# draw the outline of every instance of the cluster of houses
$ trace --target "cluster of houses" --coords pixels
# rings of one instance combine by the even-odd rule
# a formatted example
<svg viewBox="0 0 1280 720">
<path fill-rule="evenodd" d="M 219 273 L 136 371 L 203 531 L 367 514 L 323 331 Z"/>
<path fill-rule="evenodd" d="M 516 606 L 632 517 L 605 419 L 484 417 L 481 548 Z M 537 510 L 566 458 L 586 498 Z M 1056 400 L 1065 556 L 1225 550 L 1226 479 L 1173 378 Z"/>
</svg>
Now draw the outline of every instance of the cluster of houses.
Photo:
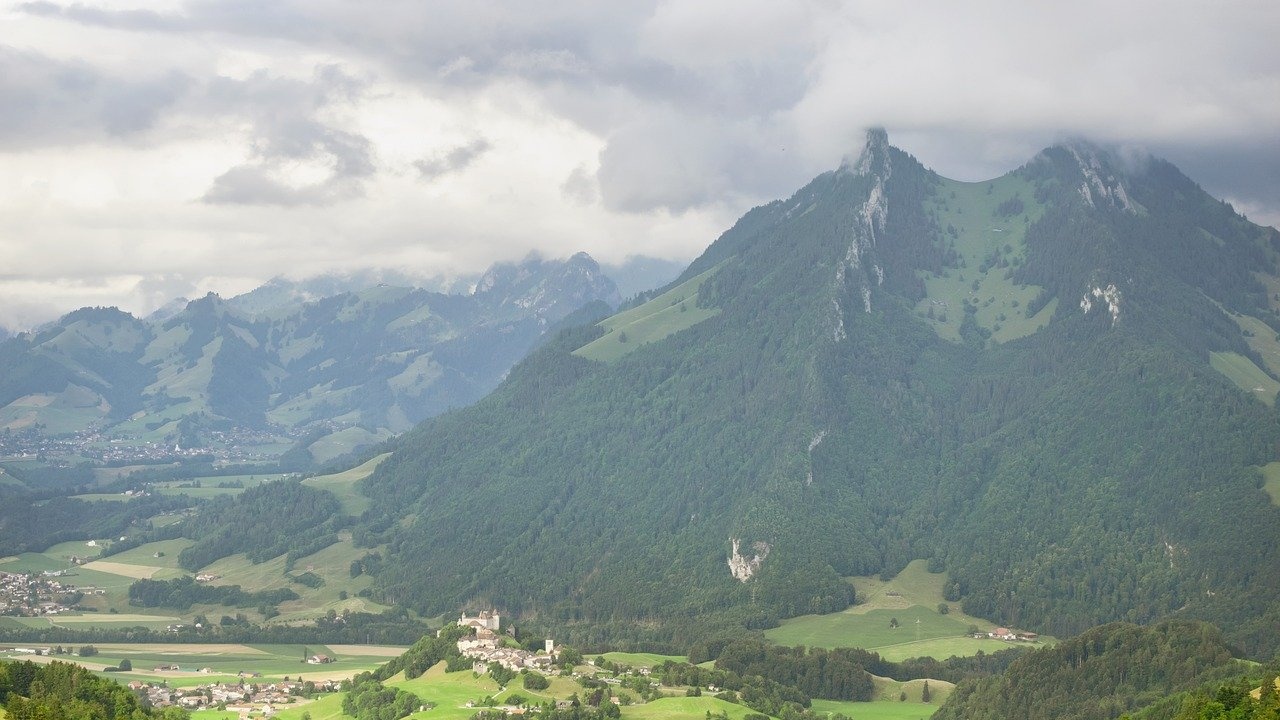
<svg viewBox="0 0 1280 720">
<path fill-rule="evenodd" d="M 309 688 L 301 681 L 286 680 L 264 684 L 247 684 L 242 680 L 238 683 L 231 682 L 213 683 L 192 687 L 170 688 L 165 683 L 133 681 L 128 684 L 129 689 L 145 695 L 152 706 L 160 708 L 174 706 L 192 710 L 222 707 L 229 711 L 238 712 L 243 719 L 250 713 L 272 715 L 282 706 L 295 703 L 304 692 L 330 692 L 338 690 L 338 683 L 334 681 L 314 682 Z M 241 673 L 241 677 L 248 677 L 248 673 Z"/>
<path fill-rule="evenodd" d="M 61 576 L 61 572 L 36 574 L 32 573 L 14 573 L 0 572 L 0 615 L 32 617 L 46 615 L 56 615 L 72 609 L 64 604 L 68 595 L 77 592 L 77 588 L 54 579 Z"/>
<path fill-rule="evenodd" d="M 504 647 L 499 635 L 500 625 L 500 615 L 496 612 L 482 611 L 477 617 L 469 617 L 465 614 L 456 622 L 459 626 L 472 628 L 476 634 L 458 639 L 457 647 L 461 655 L 475 660 L 475 669 L 479 672 L 486 672 L 489 664 L 497 664 L 515 672 L 526 668 L 546 672 L 554 666 L 556 654 L 553 640 L 546 640 L 544 650 L 536 653 L 519 648 Z"/>
<path fill-rule="evenodd" d="M 1004 627 L 998 627 L 987 633 L 976 633 L 972 636 L 976 639 L 993 639 L 1009 641 L 1036 642 L 1039 636 L 1033 632 L 1012 630 Z"/>
</svg>

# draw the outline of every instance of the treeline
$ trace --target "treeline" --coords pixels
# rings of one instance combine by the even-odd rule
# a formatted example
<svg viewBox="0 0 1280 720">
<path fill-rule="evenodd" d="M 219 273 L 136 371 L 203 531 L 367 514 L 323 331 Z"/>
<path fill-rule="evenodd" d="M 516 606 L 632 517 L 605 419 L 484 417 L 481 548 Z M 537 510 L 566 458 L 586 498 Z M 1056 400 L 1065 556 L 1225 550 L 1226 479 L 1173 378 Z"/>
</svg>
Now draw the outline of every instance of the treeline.
<svg viewBox="0 0 1280 720">
<path fill-rule="evenodd" d="M 244 552 L 250 561 L 257 563 L 303 548 L 310 554 L 337 541 L 336 530 L 346 523 L 338 499 L 331 493 L 306 486 L 295 480 L 282 480 L 262 484 L 248 489 L 232 498 L 221 498 L 203 506 L 197 515 L 183 523 L 182 535 L 195 541 L 179 554 L 179 563 L 183 568 L 194 571 L 224 557 Z"/>
<path fill-rule="evenodd" d="M 345 694 L 342 701 L 342 713 L 358 720 L 398 720 L 419 710 L 423 703 L 416 695 L 398 688 L 390 688 L 364 673 L 344 685 Z"/>
<path fill-rule="evenodd" d="M 11 720 L 141 720 L 148 718 L 163 720 L 188 720 L 190 713 L 180 708 L 153 709 L 144 704 L 125 686 L 100 677 L 77 665 L 56 661 L 43 665 L 25 661 L 21 662 L 0 662 L 0 705 Z"/>
<path fill-rule="evenodd" d="M 185 610 L 196 604 L 206 604 L 245 607 L 256 605 L 274 605 L 299 598 L 297 593 L 287 588 L 246 593 L 239 585 L 212 585 L 197 583 L 191 575 L 178 578 L 166 580 L 141 579 L 130 585 L 128 595 L 130 605 L 141 607 L 162 607 Z"/>
<path fill-rule="evenodd" d="M 1171 720 L 1273 720 L 1280 717 L 1280 694 L 1277 690 L 1277 679 L 1274 671 L 1263 675 L 1260 681 L 1256 683 L 1246 678 L 1223 684 L 1215 689 L 1192 693 L 1182 701 L 1181 706 Z M 1144 713 L 1140 716 L 1145 720 L 1153 720 L 1153 713 Z M 1255 688 L 1259 696 L 1254 696 Z M 1121 720 L 1130 720 L 1125 716 Z"/>
<path fill-rule="evenodd" d="M 461 657 L 457 647 L 457 640 L 469 634 L 472 630 L 451 623 L 440 630 L 439 634 L 431 633 L 422 636 L 405 652 L 374 670 L 370 675 L 375 680 L 383 681 L 402 671 L 407 679 L 417 678 L 440 661 Z"/>
<path fill-rule="evenodd" d="M 898 681 L 933 679 L 956 683 L 966 679 L 984 677 L 1001 673 L 1019 657 L 1028 652 L 1029 648 L 1012 648 L 995 653 L 939 660 L 929 657 L 893 662 L 883 659 L 878 653 L 858 648 L 830 649 L 780 646 L 749 637 L 725 644 L 715 661 L 715 668 L 745 677 L 762 676 L 797 688 L 811 697 L 841 700 L 870 700 L 870 675 L 888 677 Z"/>
<path fill-rule="evenodd" d="M 1098 627 L 1050 648 L 1036 650 L 1016 660 L 1003 675 L 959 684 L 933 720 L 1014 720 L 1050 717 L 1068 717 L 1078 720 L 1108 720 L 1141 709 L 1178 692 L 1196 688 L 1213 678 L 1240 672 L 1241 665 L 1234 659 L 1221 633 L 1211 625 L 1189 621 L 1168 621 L 1147 627 L 1119 623 Z"/>
<path fill-rule="evenodd" d="M 409 616 L 405 611 L 397 609 L 383 614 L 361 613 L 335 613 L 317 618 L 313 625 L 297 626 L 278 624 L 259 625 L 247 624 L 220 625 L 205 623 L 198 629 L 190 625 L 173 632 L 141 626 L 79 629 L 59 627 L 31 628 L 0 628 L 0 642 L 13 643 L 213 643 L 330 644 L 363 644 L 410 645 L 430 631 L 426 624 Z"/>
<path fill-rule="evenodd" d="M 56 497 L 42 502 L 25 497 L 7 498 L 0 505 L 0 555 L 19 554 L 25 552 L 40 552 L 51 546 L 62 542 L 119 536 L 139 532 L 137 525 L 158 514 L 187 506 L 189 502 L 181 498 L 151 495 L 126 502 L 89 502 L 63 497 Z"/>
</svg>

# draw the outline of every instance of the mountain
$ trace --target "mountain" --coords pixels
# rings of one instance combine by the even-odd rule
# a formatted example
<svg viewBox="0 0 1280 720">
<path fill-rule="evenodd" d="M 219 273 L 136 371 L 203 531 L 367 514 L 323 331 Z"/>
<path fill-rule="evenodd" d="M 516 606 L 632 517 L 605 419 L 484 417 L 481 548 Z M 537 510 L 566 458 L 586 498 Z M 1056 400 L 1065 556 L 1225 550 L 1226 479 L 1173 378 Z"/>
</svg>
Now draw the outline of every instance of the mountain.
<svg viewBox="0 0 1280 720">
<path fill-rule="evenodd" d="M 269 283 L 255 303 L 228 301 L 212 294 L 188 303 L 183 309 L 144 322 L 114 308 L 81 309 L 34 333 L 26 333 L 0 344 L 0 361 L 9 370 L 0 381 L 0 426 L 15 430 L 35 428 L 51 435 L 95 428 L 115 437 L 184 448 L 209 446 L 215 434 L 239 427 L 262 432 L 256 442 L 279 443 L 279 434 L 307 432 L 300 441 L 317 462 L 404 430 L 425 418 L 474 401 L 496 386 L 508 370 L 550 329 L 583 306 L 618 303 L 617 290 L 588 255 L 580 254 L 566 260 L 531 260 L 492 267 L 476 293 L 453 295 L 382 284 L 306 302 L 277 302 L 286 285 Z M 257 315 L 244 309 L 272 308 Z"/>
<path fill-rule="evenodd" d="M 1167 616 L 1212 619 L 1244 650 L 1267 655 L 1280 641 L 1271 630 L 1280 614 L 1280 512 L 1263 492 L 1258 467 L 1276 459 L 1280 420 L 1272 406 L 1279 364 L 1280 232 L 1251 224 L 1162 159 L 1125 157 L 1081 141 L 1049 147 L 1021 168 L 990 182 L 960 183 L 928 170 L 876 131 L 856 158 L 818 177 L 788 199 L 752 209 L 651 300 L 593 324 L 566 330 L 517 365 L 495 392 L 471 407 L 435 418 L 397 440 L 397 449 L 362 486 L 372 505 L 354 532 L 358 542 L 389 547 L 376 579 L 375 597 L 429 614 L 492 605 L 585 643 L 633 641 L 676 648 L 734 627 L 767 627 L 782 617 L 842 609 L 855 599 L 844 576 L 895 573 L 916 557 L 948 573 L 947 595 L 971 614 L 1063 637 L 1109 621 L 1149 622 Z"/>
<path fill-rule="evenodd" d="M 391 270 L 359 270 L 343 273 L 329 273 L 314 277 L 296 280 L 278 276 L 250 291 L 226 300 L 230 306 L 250 316 L 284 316 L 297 311 L 302 305 L 344 293 L 357 292 L 377 286 L 413 287 L 448 294 L 463 294 L 474 281 L 468 278 L 450 279 L 442 276 L 427 278 Z"/>
<path fill-rule="evenodd" d="M 643 292 L 665 286 L 677 277 L 686 268 L 686 263 L 658 258 L 637 255 L 630 256 L 620 263 L 602 265 L 602 270 L 617 285 L 619 294 L 624 298 L 631 298 Z"/>
</svg>

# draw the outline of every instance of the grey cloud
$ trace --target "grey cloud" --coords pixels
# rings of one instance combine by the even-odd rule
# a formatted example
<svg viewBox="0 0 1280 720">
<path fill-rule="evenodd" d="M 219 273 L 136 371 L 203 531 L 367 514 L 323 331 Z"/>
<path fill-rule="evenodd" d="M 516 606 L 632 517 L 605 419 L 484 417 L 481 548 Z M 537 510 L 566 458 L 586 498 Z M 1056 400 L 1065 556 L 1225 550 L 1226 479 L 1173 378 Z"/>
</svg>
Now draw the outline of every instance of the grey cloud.
<svg viewBox="0 0 1280 720">
<path fill-rule="evenodd" d="M 594 175 L 585 167 L 580 165 L 573 170 L 561 186 L 561 191 L 564 196 L 576 204 L 581 205 L 590 205 L 597 201 L 600 195 L 599 187 Z"/>
<path fill-rule="evenodd" d="M 0 147 L 11 149 L 90 142 L 111 138 L 127 138 L 151 129 L 162 112 L 176 104 L 191 88 L 194 80 L 177 73 L 167 73 L 147 80 L 128 80 L 109 76 L 86 64 L 60 61 L 38 54 L 0 46 Z"/>
<path fill-rule="evenodd" d="M 302 122 L 273 129 L 279 133 L 263 139 L 259 149 L 259 157 L 253 162 L 232 168 L 215 179 L 213 185 L 202 198 L 204 202 L 214 204 L 271 205 L 289 206 L 310 205 L 327 205 L 361 196 L 364 188 L 360 181 L 375 171 L 369 142 L 364 137 L 330 129 L 314 123 Z M 329 176 L 317 182 L 295 185 L 285 179 L 290 161 L 318 161 L 330 167 Z"/>
<path fill-rule="evenodd" d="M 414 165 L 425 180 L 432 181 L 449 174 L 463 171 L 493 147 L 485 138 L 478 138 L 468 143 L 454 148 L 445 153 L 429 158 L 416 161 Z"/>
</svg>

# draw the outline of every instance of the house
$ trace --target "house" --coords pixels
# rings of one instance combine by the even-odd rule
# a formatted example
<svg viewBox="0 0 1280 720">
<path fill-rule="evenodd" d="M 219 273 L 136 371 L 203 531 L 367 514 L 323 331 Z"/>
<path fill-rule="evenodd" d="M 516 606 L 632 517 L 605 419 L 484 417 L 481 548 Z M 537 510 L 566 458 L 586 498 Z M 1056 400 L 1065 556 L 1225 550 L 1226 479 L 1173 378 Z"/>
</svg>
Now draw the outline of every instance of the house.
<svg viewBox="0 0 1280 720">
<path fill-rule="evenodd" d="M 334 659 L 329 656 L 322 654 L 316 654 L 318 655 L 313 655 L 307 658 L 307 664 L 328 664 L 334 662 Z"/>
</svg>

